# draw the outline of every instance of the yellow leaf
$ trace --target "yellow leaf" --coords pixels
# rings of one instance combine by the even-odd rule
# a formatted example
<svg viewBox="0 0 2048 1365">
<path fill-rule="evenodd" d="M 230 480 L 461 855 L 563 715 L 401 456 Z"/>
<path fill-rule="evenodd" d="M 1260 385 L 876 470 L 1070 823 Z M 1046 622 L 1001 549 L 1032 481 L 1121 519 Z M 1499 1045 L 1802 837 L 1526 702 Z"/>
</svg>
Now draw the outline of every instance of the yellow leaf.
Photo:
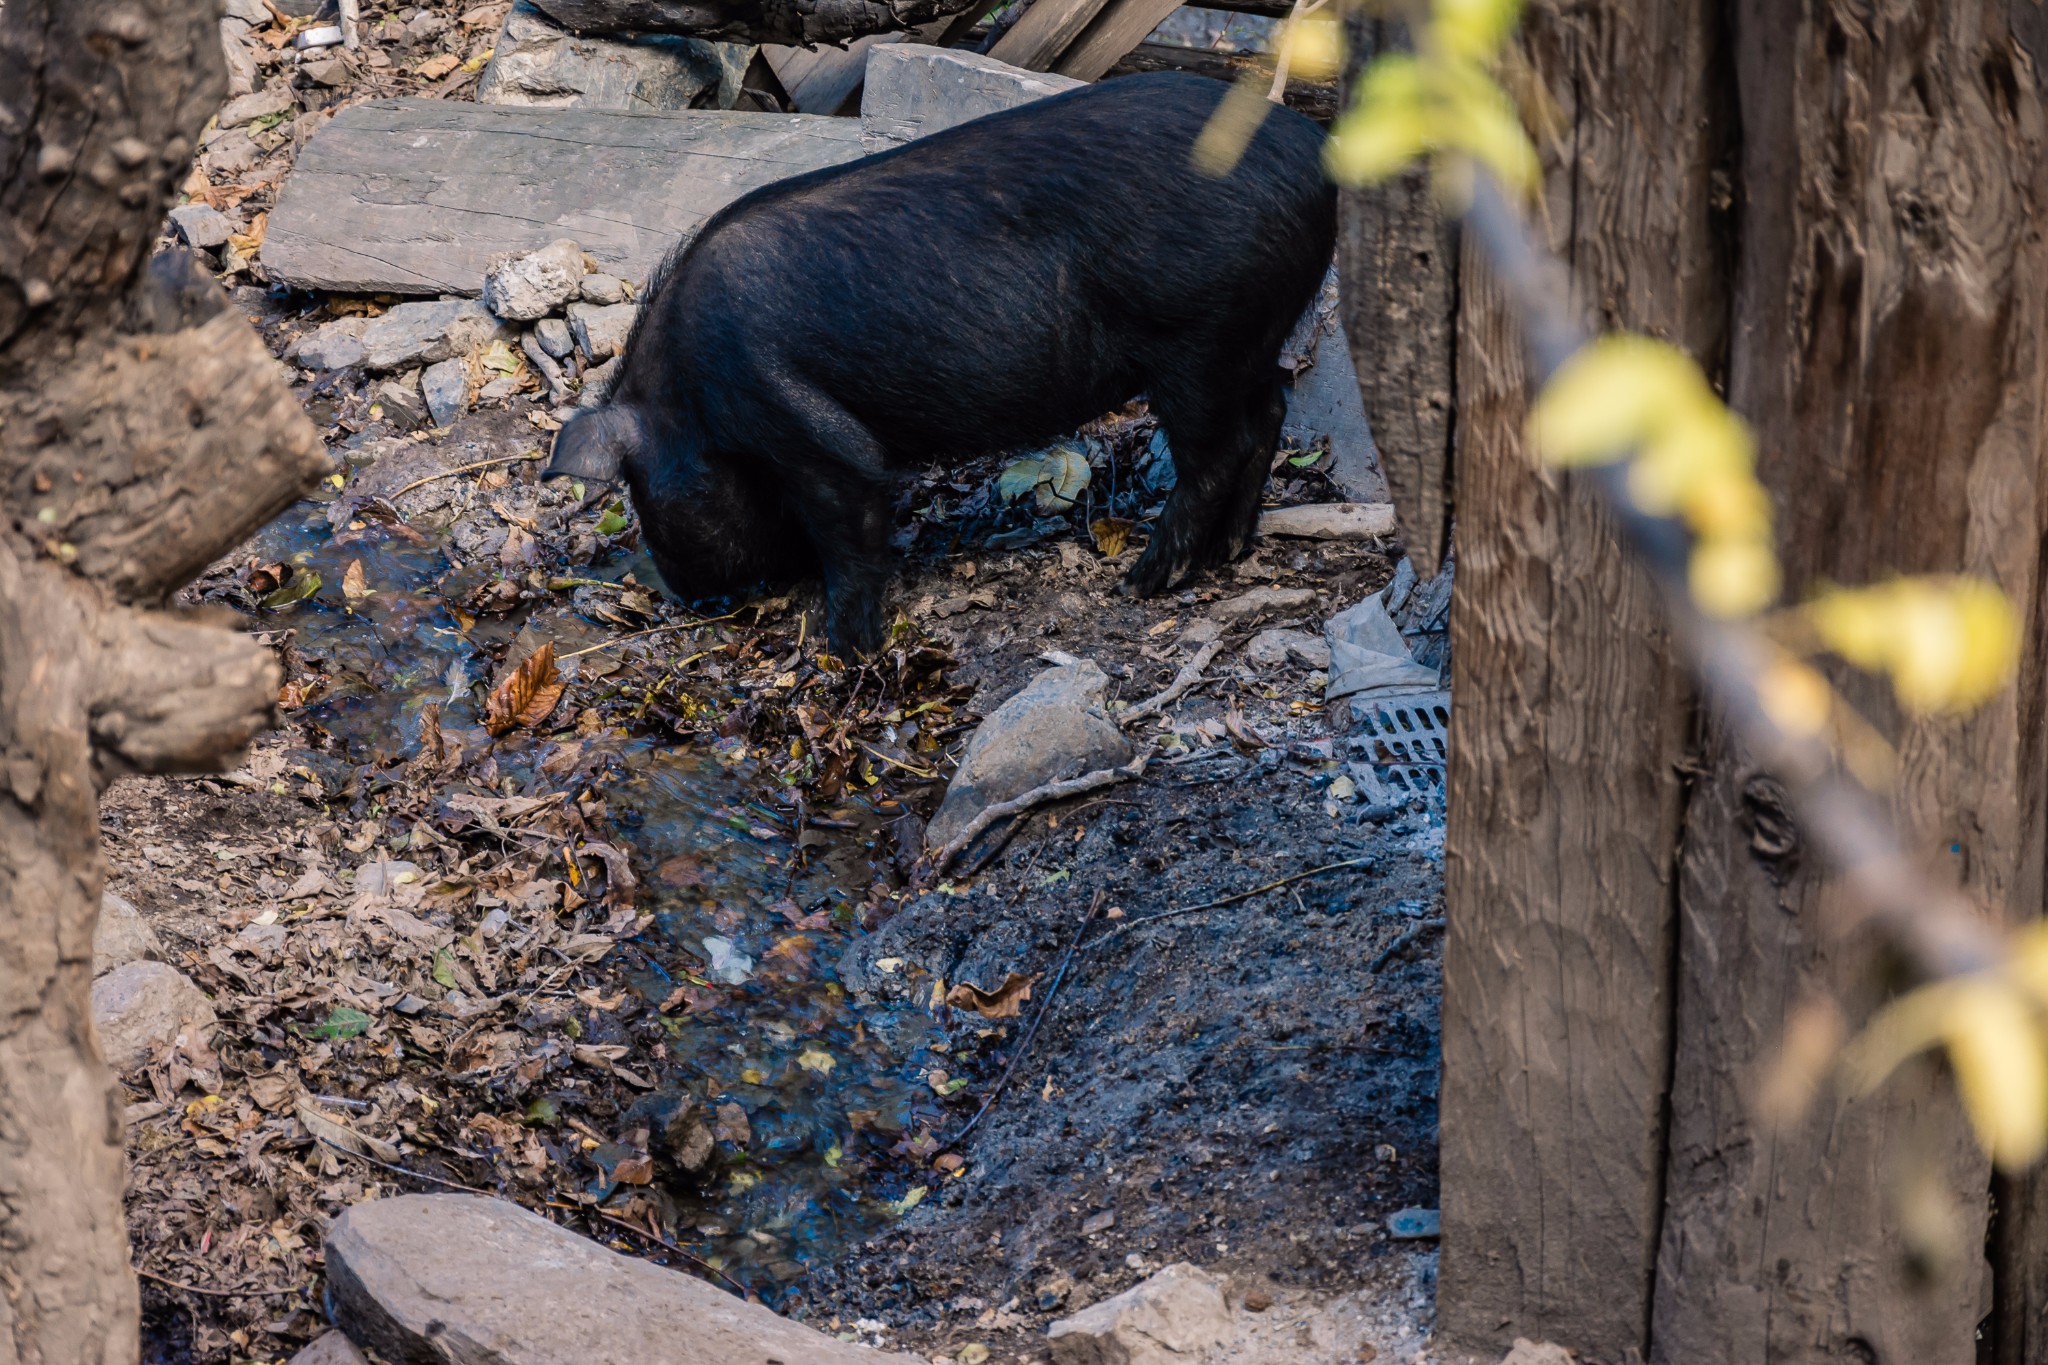
<svg viewBox="0 0 2048 1365">
<path fill-rule="evenodd" d="M 1377 59 L 1362 75 L 1358 100 L 1337 122 L 1325 150 L 1325 163 L 1334 178 L 1347 183 L 1370 184 L 1399 173 L 1434 144 L 1422 64 L 1413 56 L 1397 55 Z"/>
<path fill-rule="evenodd" d="M 1833 706 L 1833 692 L 1825 680 L 1812 668 L 1788 658 L 1781 658 L 1768 666 L 1757 682 L 1759 700 L 1765 712 L 1779 729 L 1790 736 L 1805 738 L 1820 734 L 1826 725 Z"/>
<path fill-rule="evenodd" d="M 1255 77 L 1249 75 L 1231 85 L 1198 136 L 1191 152 L 1191 162 L 1198 171 L 1213 178 L 1222 178 L 1235 169 L 1272 107 Z"/>
<path fill-rule="evenodd" d="M 1529 439 L 1547 461 L 1568 466 L 1609 463 L 1630 454 L 1635 447 L 1666 431 L 1674 413 L 1695 414 L 1715 400 L 1696 364 L 1676 348 L 1638 336 L 1609 334 L 1586 345 L 1568 359 L 1551 378 L 1536 402 L 1529 421 Z"/>
<path fill-rule="evenodd" d="M 1436 0 L 1432 13 L 1432 28 L 1437 44 L 1448 54 L 1465 60 L 1482 61 L 1492 57 L 1515 26 L 1520 6 L 1519 0 Z"/>
<path fill-rule="evenodd" d="M 1902 578 L 1873 588 L 1829 590 L 1808 607 L 1810 621 L 1828 648 L 1850 663 L 1869 670 L 1889 672 L 1900 705 L 1919 713 L 1972 710 L 2000 690 L 2017 670 L 2022 632 L 2016 611 L 1998 588 L 1981 580 L 1958 578 Z"/>
<path fill-rule="evenodd" d="M 514 374 L 521 368 L 522 360 L 504 340 L 494 340 L 482 357 L 481 363 L 485 368 L 504 374 Z"/>
<path fill-rule="evenodd" d="M 1693 549 L 1689 565 L 1688 586 L 1699 608 L 1712 618 L 1731 619 L 1751 615 L 1769 605 L 1776 598 L 1780 584 L 1777 561 L 1769 546 L 1757 540 L 1700 541 Z"/>
<path fill-rule="evenodd" d="M 1304 19 L 1289 24 L 1282 41 L 1291 76 L 1312 80 L 1326 79 L 1337 74 L 1342 64 L 1344 45 L 1340 24 L 1328 19 Z"/>
<path fill-rule="evenodd" d="M 1091 523 L 1090 532 L 1098 551 L 1107 558 L 1115 559 L 1127 546 L 1134 523 L 1127 519 L 1115 517 L 1103 517 Z"/>
<path fill-rule="evenodd" d="M 1628 488 L 1632 502 L 1652 516 L 1670 516 L 1687 507 L 1702 489 L 1719 488 L 1719 501 L 1705 503 L 1704 511 L 1731 513 L 1727 520 L 1746 525 L 1744 538 L 1762 538 L 1770 529 L 1769 497 L 1754 481 L 1754 442 L 1747 426 L 1713 397 L 1703 384 L 1690 402 L 1680 402 L 1653 417 L 1643 437 L 1639 455 L 1629 466 Z M 1707 526 L 1693 523 L 1693 529 L 1704 536 L 1716 534 Z"/>
<path fill-rule="evenodd" d="M 1712 539 L 1764 539 L 1770 534 L 1773 509 L 1768 495 L 1748 470 L 1712 469 L 1699 472 L 1683 495 L 1680 511 L 1688 526 L 1698 535 Z M 1635 472 L 1631 469 L 1632 492 Z"/>
<path fill-rule="evenodd" d="M 1976 980 L 1954 993 L 1944 1024 L 1948 1055 L 1964 1106 L 1981 1143 L 1998 1166 L 2010 1171 L 2031 1164 L 2048 1145 L 2048 1052 L 2044 1052 L 2038 1017 L 2019 992 L 2004 984 Z"/>
<path fill-rule="evenodd" d="M 1540 180 L 1540 161 L 1512 103 L 1487 74 L 1477 68 L 1445 63 L 1439 116 L 1440 142 L 1462 149 L 1489 167 L 1509 189 L 1527 192 Z"/>
<path fill-rule="evenodd" d="M 804 1049 L 796 1058 L 799 1067 L 821 1075 L 829 1075 L 836 1066 L 836 1059 L 819 1047 L 811 1046 Z"/>
</svg>

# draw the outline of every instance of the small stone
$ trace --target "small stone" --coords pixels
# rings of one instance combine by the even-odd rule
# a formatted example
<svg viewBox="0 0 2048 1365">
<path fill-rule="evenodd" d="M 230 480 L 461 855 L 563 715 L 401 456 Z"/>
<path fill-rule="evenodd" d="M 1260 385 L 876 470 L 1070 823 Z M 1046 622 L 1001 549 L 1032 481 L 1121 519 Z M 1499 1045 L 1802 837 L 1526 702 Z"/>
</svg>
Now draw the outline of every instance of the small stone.
<svg viewBox="0 0 2048 1365">
<path fill-rule="evenodd" d="M 509 337 L 510 333 L 482 304 L 472 298 L 401 303 L 369 323 L 362 333 L 365 367 L 374 370 L 396 370 L 419 364 L 431 364 L 464 355 L 498 337 Z"/>
<path fill-rule="evenodd" d="M 292 1356 L 288 1365 L 368 1365 L 367 1359 L 342 1331 L 329 1330 Z"/>
<path fill-rule="evenodd" d="M 1410 1208 L 1401 1209 L 1387 1218 L 1387 1229 L 1390 1237 L 1397 1240 L 1432 1240 L 1440 1237 L 1440 1214 L 1437 1209 Z"/>
<path fill-rule="evenodd" d="M 755 54 L 753 47 L 660 35 L 571 33 L 550 21 L 540 8 L 521 0 L 510 8 L 495 41 L 492 58 L 477 84 L 478 103 L 645 112 L 731 106 L 741 73 Z"/>
<path fill-rule="evenodd" d="M 1115 1226 L 1116 1217 L 1113 1211 L 1103 1211 L 1089 1217 L 1083 1221 L 1081 1229 L 1084 1236 L 1092 1236 L 1109 1230 Z"/>
<path fill-rule="evenodd" d="M 219 126 L 223 128 L 237 128 L 259 119 L 297 109 L 297 100 L 284 82 L 277 81 L 255 93 L 238 97 L 225 104 L 218 115 Z"/>
<path fill-rule="evenodd" d="M 1575 1365 L 1572 1353 L 1563 1347 L 1548 1342 L 1536 1343 L 1517 1337 L 1509 1353 L 1501 1361 L 1500 1365 Z"/>
<path fill-rule="evenodd" d="M 228 71 L 228 94 L 232 97 L 239 97 L 253 92 L 258 74 L 257 62 L 247 42 L 252 29 L 248 22 L 238 18 L 226 17 L 219 21 L 220 39 Z"/>
<path fill-rule="evenodd" d="M 1315 591 L 1307 588 L 1280 588 L 1264 587 L 1214 604 L 1208 608 L 1208 616 L 1223 623 L 1247 620 L 1257 616 L 1281 617 L 1299 613 L 1314 606 Z"/>
<path fill-rule="evenodd" d="M 299 69 L 311 81 L 319 85 L 332 88 L 342 86 L 348 82 L 350 73 L 345 62 L 339 56 L 302 62 Z"/>
<path fill-rule="evenodd" d="M 476 400 L 479 404 L 498 402 L 511 397 L 518 391 L 519 381 L 517 376 L 501 376 L 486 383 L 477 393 Z"/>
<path fill-rule="evenodd" d="M 198 987 L 177 970 L 161 962 L 134 961 L 110 971 L 93 982 L 91 997 L 95 1029 L 104 1055 L 118 1073 L 126 1074 L 149 1064 L 161 1046 L 186 1040 L 203 1045 L 216 1020 L 210 1001 Z"/>
<path fill-rule="evenodd" d="M 1291 660 L 1310 669 L 1328 669 L 1331 657 L 1328 643 L 1317 636 L 1299 630 L 1269 629 L 1256 633 L 1245 646 L 1246 657 L 1255 664 L 1269 667 L 1282 665 Z"/>
<path fill-rule="evenodd" d="M 1055 1365 L 1182 1365 L 1204 1352 L 1227 1344 L 1234 1336 L 1233 1323 L 1218 1282 L 1203 1271 L 1184 1263 L 1167 1267 L 1131 1289 L 1052 1324 L 1047 1332 Z"/>
<path fill-rule="evenodd" d="M 1109 680 L 1097 664 L 1084 660 L 1045 670 L 987 717 L 968 743 L 941 806 L 926 828 L 926 847 L 937 849 L 959 835 L 982 809 L 1054 780 L 1129 763 L 1133 754 L 1131 744 L 1105 710 Z"/>
<path fill-rule="evenodd" d="M 292 344 L 284 354 L 287 360 L 305 369 L 333 370 L 361 364 L 365 357 L 362 335 L 371 320 L 363 317 L 348 317 L 325 323 Z"/>
<path fill-rule="evenodd" d="M 576 343 L 590 361 L 600 361 L 619 354 L 623 349 L 637 310 L 634 304 L 599 305 L 579 302 L 568 306 L 568 321 Z"/>
<path fill-rule="evenodd" d="M 191 247 L 211 250 L 226 245 L 235 228 L 231 220 L 217 209 L 202 203 L 188 203 L 169 210 L 169 220 L 180 236 Z"/>
<path fill-rule="evenodd" d="M 162 945 L 158 937 L 134 905 L 122 897 L 108 892 L 103 894 L 93 940 L 94 970 L 95 978 L 131 962 L 159 959 L 163 956 Z"/>
<path fill-rule="evenodd" d="M 1258 535 L 1347 540 L 1369 539 L 1393 535 L 1396 530 L 1395 511 L 1391 503 L 1332 503 L 1304 505 L 1275 509 L 1261 514 L 1256 531 Z"/>
<path fill-rule="evenodd" d="M 426 406 L 435 426 L 443 428 L 450 426 L 464 413 L 468 404 L 468 374 L 466 362 L 460 359 L 449 359 L 425 367 L 421 380 Z"/>
<path fill-rule="evenodd" d="M 482 292 L 483 303 L 494 315 L 508 320 L 527 321 L 543 318 L 575 297 L 584 277 L 583 249 L 574 241 L 563 237 L 536 251 L 496 255 L 487 263 Z"/>
<path fill-rule="evenodd" d="M 584 277 L 581 282 L 580 293 L 584 301 L 601 305 L 613 305 L 627 302 L 628 294 L 624 281 L 613 275 L 601 273 L 594 273 Z"/>
<path fill-rule="evenodd" d="M 247 132 L 241 129 L 223 131 L 208 144 L 199 159 L 199 165 L 209 178 L 216 180 L 232 180 L 251 170 L 261 158 L 262 152 Z"/>
<path fill-rule="evenodd" d="M 604 401 L 622 365 L 622 359 L 615 357 L 586 371 L 582 377 L 579 406 L 593 406 Z"/>
<path fill-rule="evenodd" d="M 559 360 L 567 358 L 574 349 L 574 339 L 567 322 L 558 318 L 543 318 L 536 323 L 534 331 L 539 345 L 550 357 Z"/>
<path fill-rule="evenodd" d="M 372 390 L 371 401 L 383 409 L 383 420 L 395 430 L 410 430 L 426 424 L 431 417 L 421 390 L 419 375 L 409 375 L 399 379 L 384 381 Z"/>
<path fill-rule="evenodd" d="M 1262 1313 L 1270 1309 L 1275 1302 L 1271 1293 L 1262 1288 L 1253 1288 L 1244 1295 L 1244 1306 L 1249 1312 Z"/>
<path fill-rule="evenodd" d="M 227 0 L 224 7 L 226 15 L 255 27 L 261 27 L 269 24 L 272 20 L 272 15 L 262 0 Z"/>
</svg>

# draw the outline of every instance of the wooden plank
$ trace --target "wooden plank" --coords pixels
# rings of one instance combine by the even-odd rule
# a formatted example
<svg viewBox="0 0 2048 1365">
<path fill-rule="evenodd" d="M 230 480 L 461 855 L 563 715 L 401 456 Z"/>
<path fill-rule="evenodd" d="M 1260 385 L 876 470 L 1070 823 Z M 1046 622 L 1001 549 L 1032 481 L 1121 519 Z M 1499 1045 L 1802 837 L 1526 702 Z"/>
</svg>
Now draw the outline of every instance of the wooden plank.
<svg viewBox="0 0 2048 1365">
<path fill-rule="evenodd" d="M 1035 71 L 1053 71 L 1054 64 L 1104 7 L 1107 0 L 1034 0 L 1023 15 L 997 42 L 987 55 L 1012 66 Z"/>
<path fill-rule="evenodd" d="M 489 256 L 573 237 L 609 271 L 642 282 L 665 252 L 725 204 L 760 185 L 860 156 L 859 123 L 848 119 L 727 111 L 639 114 L 576 109 L 550 110 L 395 98 L 345 108 L 307 143 L 272 215 L 262 257 L 272 278 L 299 287 L 355 292 L 476 294 Z"/>
<path fill-rule="evenodd" d="M 1658 599 L 1616 541 L 1606 509 L 1577 481 L 1535 466 L 1522 440 L 1528 400 L 1520 323 L 1469 241 L 1460 267 L 1459 332 L 1455 357 L 1457 514 L 1440 1155 L 1442 1242 L 1437 1339 L 1492 1363 L 1519 1337 L 1557 1342 L 1608 1365 L 1647 1349 L 1663 1177 L 1664 1104 L 1670 1064 L 1674 885 L 1690 707 L 1688 681 L 1665 645 Z M 1534 214 L 1552 249 L 1575 270 L 1574 296 L 1602 300 L 1608 323 L 1657 333 L 1712 356 L 1723 330 L 1708 197 L 1714 150 L 1704 138 L 1710 0 L 1649 6 L 1599 0 L 1585 6 L 1525 10 L 1524 53 L 1556 106 L 1560 135 L 1544 141 L 1546 202 Z M 1756 1357 L 1707 1355 L 1690 1361 L 1757 1365 Z M 1384 442 L 1390 421 L 1369 407 Z M 1436 249 L 1419 226 L 1406 239 Z M 1430 433 L 1428 412 L 1409 430 Z"/>
<path fill-rule="evenodd" d="M 763 45 L 763 54 L 788 94 L 795 109 L 806 114 L 839 115 L 856 96 L 862 82 L 870 48 L 906 40 L 907 34 L 880 34 L 858 39 L 844 48 L 822 46 L 814 49 L 779 45 Z"/>
<path fill-rule="evenodd" d="M 1099 79 L 1143 41 L 1164 19 L 1179 7 L 1180 0 L 1110 0 L 1055 61 L 1051 69 L 1076 79 L 1091 81 Z"/>
<path fill-rule="evenodd" d="M 1906 721 L 1874 680 L 1836 675 L 1848 696 L 1896 742 L 1902 767 L 1895 806 L 1912 840 L 1984 907 L 2037 916 L 2043 897 L 2043 532 L 2048 512 L 2043 394 L 2048 391 L 2048 137 L 2039 71 L 2009 26 L 2036 7 L 1962 0 L 1914 16 L 1749 3 L 1737 7 L 1728 88 L 1739 93 L 1741 136 L 1729 186 L 1742 218 L 1728 382 L 1729 399 L 1759 430 L 1761 475 L 1777 501 L 1789 598 L 1799 600 L 1824 581 L 1863 583 L 1897 572 L 1979 572 L 2001 583 L 2030 629 L 2021 685 L 1966 721 Z M 1964 1130 L 1949 1089 L 1910 1072 L 1864 1100 L 1827 1093 L 1804 1122 L 1772 1130 L 1753 1123 L 1742 1085 L 1772 1058 L 1789 1012 L 1808 991 L 1845 990 L 1867 1002 L 1879 980 L 1867 945 L 1833 943 L 1826 932 L 1836 893 L 1779 815 L 1773 791 L 1710 735 L 1710 771 L 1689 811 L 1681 905 L 1681 972 L 1668 1199 L 1655 1318 L 1656 1361 L 1972 1363 L 1989 1293 L 1983 1255 L 1989 1170 Z M 2042 1269 L 2048 1258 L 2036 1202 L 2000 1231 L 2000 1259 L 2013 1272 L 1990 1343 L 2003 1365 L 2044 1361 Z M 1930 1282 L 1910 1274 L 1902 1180 L 1921 1175 L 1950 1206 L 1952 1250 Z M 1956 92 L 1923 105 L 1911 90 Z"/>
</svg>

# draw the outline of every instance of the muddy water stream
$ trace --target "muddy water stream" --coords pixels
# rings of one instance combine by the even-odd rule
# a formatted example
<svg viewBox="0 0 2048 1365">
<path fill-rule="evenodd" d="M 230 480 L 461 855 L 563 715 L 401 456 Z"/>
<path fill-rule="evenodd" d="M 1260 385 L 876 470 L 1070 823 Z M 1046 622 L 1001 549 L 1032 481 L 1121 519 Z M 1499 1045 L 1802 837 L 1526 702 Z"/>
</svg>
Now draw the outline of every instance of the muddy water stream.
<svg viewBox="0 0 2048 1365">
<path fill-rule="evenodd" d="M 826 828 L 793 845 L 786 815 L 764 801 L 776 781 L 733 744 L 676 743 L 630 725 L 584 733 L 610 760 L 601 794 L 613 842 L 629 854 L 652 925 L 606 961 L 616 976 L 603 989 L 636 991 L 651 1010 L 689 984 L 721 986 L 717 1007 L 664 1013 L 666 1074 L 649 1076 L 641 1126 L 661 1131 L 664 1100 L 693 1095 L 710 1111 L 737 1103 L 751 1128 L 740 1155 L 703 1188 L 643 1187 L 681 1244 L 773 1303 L 814 1264 L 835 1259 L 851 1241 L 873 1234 L 922 1193 L 916 1164 L 889 1153 L 905 1134 L 944 1123 L 926 1071 L 946 1066 L 944 1031 L 924 1008 L 859 1004 L 836 981 L 831 967 L 856 926 L 857 900 L 874 879 L 869 844 L 885 817 L 863 796 L 835 802 Z M 473 619 L 451 605 L 495 575 L 443 553 L 444 533 L 369 523 L 331 530 L 325 505 L 306 502 L 287 511 L 247 548 L 260 562 L 285 561 L 299 570 L 265 607 L 266 628 L 293 631 L 292 644 L 332 679 L 294 719 L 330 738 L 322 747 L 335 767 L 381 771 L 418 748 L 423 707 L 437 704 L 444 730 L 480 739 L 484 703 L 502 647 L 513 641 L 532 608 Z M 494 746 L 497 795 L 543 795 L 557 786 L 539 766 L 551 744 L 521 731 Z M 609 1197 L 626 1148 L 586 1141 L 568 1153 L 593 1197 Z M 655 581 L 643 554 L 621 553 L 574 571 L 596 582 Z M 551 1100 L 521 1098 L 531 1118 L 552 1119 Z M 795 971 L 785 958 L 795 925 L 803 931 Z M 355 594 L 344 583 L 354 562 L 363 569 Z M 600 694 L 572 685 L 578 704 Z"/>
</svg>

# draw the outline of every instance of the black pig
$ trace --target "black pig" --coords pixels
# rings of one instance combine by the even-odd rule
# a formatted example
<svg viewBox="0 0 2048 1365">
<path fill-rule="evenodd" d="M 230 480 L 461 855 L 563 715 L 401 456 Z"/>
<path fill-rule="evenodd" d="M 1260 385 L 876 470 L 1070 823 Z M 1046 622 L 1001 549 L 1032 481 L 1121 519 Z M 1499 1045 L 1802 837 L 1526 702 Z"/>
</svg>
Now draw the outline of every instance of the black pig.
<svg viewBox="0 0 2048 1365">
<path fill-rule="evenodd" d="M 558 433 L 547 474 L 626 480 L 653 560 L 671 592 L 691 600 L 822 570 L 832 646 L 871 651 L 884 638 L 883 592 L 896 560 L 890 545 L 895 470 L 1040 444 L 1143 394 L 1166 430 L 1179 480 L 1126 587 L 1149 596 L 1247 550 L 1284 412 L 1280 346 L 1318 288 L 1334 249 L 1336 193 L 1320 171 L 1321 130 L 1299 113 L 1273 108 L 1235 171 L 1218 180 L 1193 168 L 1189 152 L 1227 87 L 1189 74 L 1121 77 L 970 122 L 872 157 L 781 181 L 731 203 L 665 264 L 647 293 L 606 404 L 574 416 Z"/>
</svg>

